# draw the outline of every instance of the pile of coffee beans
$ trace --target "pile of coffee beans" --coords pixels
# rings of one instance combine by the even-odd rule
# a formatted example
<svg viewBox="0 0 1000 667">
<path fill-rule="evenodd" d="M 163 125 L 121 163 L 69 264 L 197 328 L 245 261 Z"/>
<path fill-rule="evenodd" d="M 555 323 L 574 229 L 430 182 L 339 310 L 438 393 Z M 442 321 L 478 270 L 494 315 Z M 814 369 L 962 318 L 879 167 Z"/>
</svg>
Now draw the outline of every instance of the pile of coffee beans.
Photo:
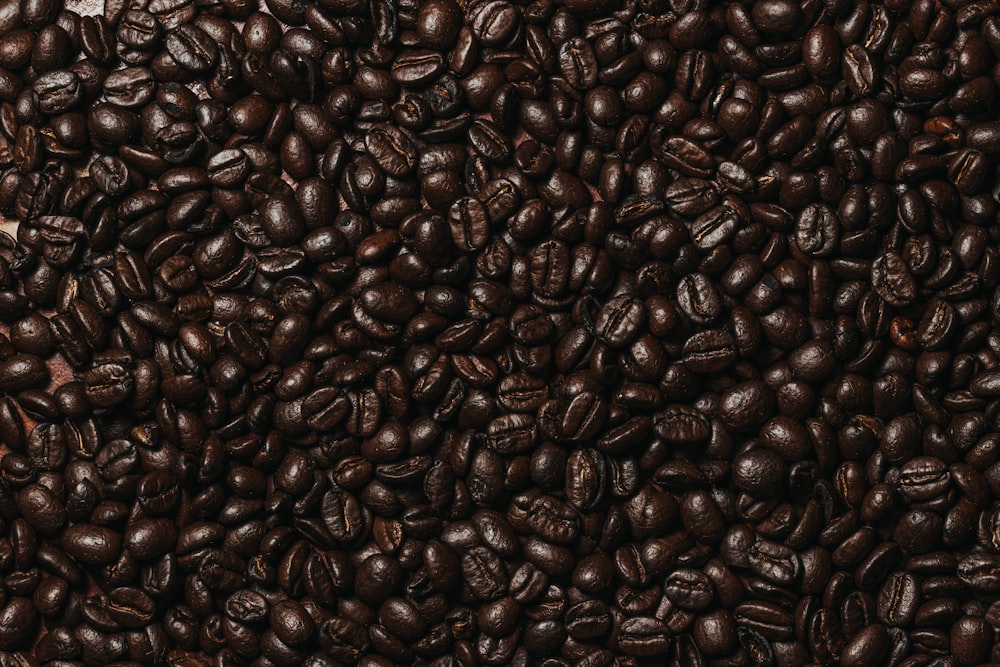
<svg viewBox="0 0 1000 667">
<path fill-rule="evenodd" d="M 0 213 L 19 227 L 0 240 L 0 667 L 293 667 L 381 666 L 968 667 L 1000 663 L 1000 95 L 1000 4 L 995 0 L 198 0 L 105 0 L 102 14 L 82 15 L 60 0 L 0 0 Z"/>
</svg>

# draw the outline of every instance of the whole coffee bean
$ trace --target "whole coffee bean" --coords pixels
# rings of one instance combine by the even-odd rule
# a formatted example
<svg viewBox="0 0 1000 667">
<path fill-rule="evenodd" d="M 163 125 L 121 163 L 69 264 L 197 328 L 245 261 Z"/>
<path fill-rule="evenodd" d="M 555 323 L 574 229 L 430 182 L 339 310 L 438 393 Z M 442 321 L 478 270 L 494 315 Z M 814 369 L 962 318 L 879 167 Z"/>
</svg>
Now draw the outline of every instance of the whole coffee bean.
<svg viewBox="0 0 1000 667">
<path fill-rule="evenodd" d="M 37 99 L 38 110 L 43 113 L 51 115 L 57 115 L 65 112 L 76 106 L 79 102 L 82 94 L 80 77 L 73 71 L 66 69 L 61 69 L 46 73 L 38 78 L 32 86 L 33 91 Z"/>
<path fill-rule="evenodd" d="M 366 149 L 378 163 L 380 167 L 393 176 L 402 176 L 412 171 L 416 163 L 416 150 L 411 141 L 404 131 L 392 126 L 385 126 L 368 134 L 365 139 L 365 145 Z"/>
<path fill-rule="evenodd" d="M 694 273 L 682 278 L 677 287 L 677 301 L 682 311 L 694 322 L 704 325 L 712 323 L 721 314 L 722 306 L 720 297 L 714 285 L 704 273 Z"/>
<path fill-rule="evenodd" d="M 124 543 L 133 555 L 140 560 L 150 560 L 167 552 L 175 545 L 177 538 L 177 531 L 172 520 L 164 518 L 162 519 L 141 519 L 132 524 L 126 532 Z"/>
<path fill-rule="evenodd" d="M 823 25 L 813 27 L 806 33 L 803 41 L 802 54 L 803 62 L 811 75 L 820 80 L 835 74 L 837 64 L 840 60 L 841 46 L 840 38 L 830 26 Z"/>
<path fill-rule="evenodd" d="M 0 618 L 3 622 L 3 630 L 0 630 L 0 648 L 7 650 L 25 649 L 38 630 L 38 613 L 35 607 L 29 599 L 22 597 L 10 597 L 0 612 Z"/>
<path fill-rule="evenodd" d="M 170 56 L 182 67 L 194 72 L 200 72 L 211 68 L 215 63 L 218 57 L 218 50 L 214 42 L 208 34 L 193 24 L 183 24 L 167 33 L 165 40 L 165 45 Z"/>
<path fill-rule="evenodd" d="M 653 419 L 654 429 L 659 436 L 669 442 L 680 444 L 689 444 L 707 440 L 711 434 L 711 425 L 707 418 L 695 408 L 678 404 L 676 405 L 668 406 L 666 410 L 656 414 Z"/>
<path fill-rule="evenodd" d="M 950 475 L 944 462 L 932 457 L 917 457 L 906 462 L 900 471 L 899 484 L 899 492 L 906 497 L 915 500 L 928 500 L 946 491 L 950 481 Z"/>
<path fill-rule="evenodd" d="M 750 381 L 738 384 L 731 388 L 722 396 L 719 415 L 720 419 L 731 429 L 738 432 L 742 432 L 758 427 L 764 423 L 774 411 L 775 401 L 774 395 L 770 388 L 762 381 Z"/>
<path fill-rule="evenodd" d="M 446 49 L 454 44 L 462 24 L 462 15 L 461 10 L 457 4 L 448 0 L 434 0 L 421 6 L 417 19 L 416 30 L 421 42 L 430 48 L 441 49 Z"/>
<path fill-rule="evenodd" d="M 909 624 L 917 613 L 917 606 L 920 600 L 920 594 L 917 579 L 911 574 L 900 572 L 896 572 L 890 575 L 880 590 L 878 598 L 878 613 L 881 620 L 890 626 L 903 627 Z"/>
<path fill-rule="evenodd" d="M 823 257 L 832 253 L 836 247 L 839 240 L 839 226 L 835 213 L 829 206 L 818 204 L 807 207 L 802 211 L 796 222 L 796 233 L 795 238 L 797 247 L 803 252 L 816 257 Z"/>
<path fill-rule="evenodd" d="M 116 621 L 126 628 L 141 628 L 146 626 L 152 619 L 155 608 L 155 601 L 139 588 L 122 587 L 110 590 L 107 608 L 110 616 Z"/>
<path fill-rule="evenodd" d="M 799 576 L 800 566 L 799 556 L 785 546 L 765 540 L 758 540 L 752 547 L 748 556 L 750 568 L 761 577 L 778 585 L 785 585 L 796 580 Z"/>
<path fill-rule="evenodd" d="M 0 379 L 0 390 L 13 393 L 27 389 L 38 388 L 44 388 L 50 380 L 50 372 L 44 361 L 38 356 L 31 354 L 22 354 L 9 357 L 0 362 L 0 373 L 4 379 Z"/>
<path fill-rule="evenodd" d="M 891 304 L 897 306 L 906 305 L 915 297 L 916 287 L 907 267 L 901 257 L 893 253 L 887 253 L 874 261 L 872 265 L 872 285 L 881 297 Z"/>
<path fill-rule="evenodd" d="M 697 373 L 708 373 L 720 371 L 726 368 L 736 360 L 737 356 L 735 342 L 730 334 L 722 330 L 713 329 L 696 334 L 686 341 L 683 352 L 683 361 L 686 366 Z"/>
<path fill-rule="evenodd" d="M 120 534 L 110 528 L 96 525 L 74 524 L 66 529 L 63 535 L 63 544 L 67 554 L 75 560 L 88 565 L 104 565 L 114 562 L 120 555 L 122 542 Z"/>
<path fill-rule="evenodd" d="M 761 448 L 752 450 L 738 456 L 734 462 L 733 475 L 733 481 L 740 488 L 755 496 L 762 497 L 773 496 L 780 492 L 784 485 L 787 473 L 787 466 L 783 459 L 776 453 L 770 450 Z"/>
<path fill-rule="evenodd" d="M 703 573 L 697 570 L 687 569 L 681 569 L 673 572 L 667 579 L 664 585 L 664 594 L 672 602 L 685 609 L 699 610 L 706 609 L 714 599 L 714 587 L 708 577 Z"/>
<path fill-rule="evenodd" d="M 639 616 L 629 618 L 622 623 L 618 640 L 618 648 L 627 655 L 640 657 L 647 656 L 662 655 L 669 647 L 672 638 L 670 632 L 665 623 L 653 617 L 646 617 Z"/>
<path fill-rule="evenodd" d="M 508 584 L 507 576 L 497 556 L 489 550 L 483 547 L 475 547 L 461 557 L 461 566 L 463 575 L 476 597 L 485 601 L 499 599 L 503 594 Z"/>
<path fill-rule="evenodd" d="M 280 640 L 290 645 L 299 645 L 307 642 L 315 635 L 315 623 L 302 606 L 294 601 L 289 600 L 277 604 L 271 607 L 270 618 L 271 627 Z"/>
<path fill-rule="evenodd" d="M 846 665 L 858 665 L 867 664 L 869 660 L 880 660 L 889 650 L 889 638 L 884 626 L 873 624 L 866 627 L 853 638 L 845 647 L 842 656 L 842 662 Z"/>
<path fill-rule="evenodd" d="M 958 564 L 957 574 L 959 578 L 974 590 L 988 592 L 1000 586 L 1000 581 L 995 581 L 992 575 L 997 559 L 993 554 L 973 554 L 962 559 Z"/>
<path fill-rule="evenodd" d="M 17 492 L 17 504 L 18 510 L 35 529 L 44 535 L 55 535 L 65 524 L 67 518 L 65 509 L 55 494 L 48 488 L 39 484 L 32 484 Z"/>
<path fill-rule="evenodd" d="M 951 626 L 950 639 L 951 649 L 958 661 L 965 664 L 971 664 L 987 658 L 990 642 L 994 635 L 994 631 L 984 619 L 971 616 L 964 616 Z"/>
</svg>

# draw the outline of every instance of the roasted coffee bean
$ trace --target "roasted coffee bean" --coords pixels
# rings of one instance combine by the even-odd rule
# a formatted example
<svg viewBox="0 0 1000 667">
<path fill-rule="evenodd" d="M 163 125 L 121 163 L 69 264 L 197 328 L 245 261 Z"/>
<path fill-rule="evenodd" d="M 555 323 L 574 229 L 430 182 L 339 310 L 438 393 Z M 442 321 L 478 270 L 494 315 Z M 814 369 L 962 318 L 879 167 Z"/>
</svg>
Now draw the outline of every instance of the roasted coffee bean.
<svg viewBox="0 0 1000 667">
<path fill-rule="evenodd" d="M 786 482 L 787 466 L 780 456 L 771 450 L 760 448 L 738 455 L 734 463 L 734 482 L 737 486 L 753 496 L 764 497 L 775 495 L 780 492 Z"/>
<path fill-rule="evenodd" d="M 653 420 L 654 429 L 658 436 L 669 442 L 679 444 L 690 444 L 706 440 L 711 436 L 711 425 L 709 421 L 700 411 L 695 408 L 679 404 L 668 406 L 664 411 L 655 414 Z"/>
<path fill-rule="evenodd" d="M 82 93 L 81 89 L 82 83 L 79 76 L 70 69 L 61 69 L 46 73 L 36 80 L 32 87 L 34 94 L 37 99 L 36 103 L 39 111 L 49 115 L 57 115 L 68 111 L 79 103 Z"/>
<path fill-rule="evenodd" d="M 948 489 L 950 481 L 950 475 L 944 462 L 932 457 L 916 457 L 906 462 L 900 470 L 899 481 L 899 493 L 910 500 L 928 500 L 942 494 Z"/>
<path fill-rule="evenodd" d="M 463 574 L 475 596 L 484 601 L 499 599 L 503 594 L 508 584 L 507 576 L 497 556 L 489 550 L 483 547 L 475 547 L 462 556 L 461 565 Z"/>
<path fill-rule="evenodd" d="M 988 592 L 1000 588 L 1000 581 L 995 576 L 998 559 L 992 554 L 974 554 L 964 558 L 958 563 L 957 576 L 967 585 L 976 591 Z"/>
<path fill-rule="evenodd" d="M 0 645 L 5 650 L 13 650 L 26 648 L 32 637 L 38 632 L 38 612 L 30 600 L 24 597 L 10 597 L 0 612 L 0 618 L 4 623 L 3 629 L 0 633 Z"/>
<path fill-rule="evenodd" d="M 660 655 L 666 652 L 672 639 L 670 631 L 665 623 L 654 617 L 635 616 L 627 619 L 622 623 L 618 640 L 618 647 L 625 655 L 638 657 Z"/>
<path fill-rule="evenodd" d="M 63 535 L 63 544 L 67 554 L 75 560 L 88 565 L 103 565 L 112 563 L 119 557 L 122 544 L 121 535 L 110 528 L 98 525 L 75 524 L 67 529 Z"/>
<path fill-rule="evenodd" d="M 677 302 L 683 312 L 693 321 L 702 325 L 710 324 L 718 318 L 722 311 L 722 305 L 720 296 L 714 285 L 704 273 L 693 273 L 682 278 L 677 284 Z"/>
<path fill-rule="evenodd" d="M 758 427 L 766 421 L 774 411 L 775 403 L 775 398 L 771 389 L 763 381 L 750 381 L 735 385 L 725 392 L 721 398 L 719 416 L 726 426 L 734 431 L 741 432 Z"/>
<path fill-rule="evenodd" d="M 795 236 L 796 246 L 803 252 L 816 257 L 823 257 L 829 255 L 836 249 L 839 239 L 839 225 L 837 221 L 836 214 L 828 205 L 816 204 L 804 209 L 796 221 Z"/>
<path fill-rule="evenodd" d="M 907 266 L 901 257 L 894 253 L 886 253 L 875 260 L 872 264 L 871 278 L 873 287 L 879 295 L 889 303 L 896 306 L 903 306 L 909 303 L 916 295 L 916 286 Z"/>
<path fill-rule="evenodd" d="M 27 486 L 17 492 L 16 501 L 18 510 L 33 528 L 44 535 L 54 535 L 64 526 L 67 518 L 65 509 L 55 494 L 45 486 L 36 483 Z"/>
<path fill-rule="evenodd" d="M 764 540 L 758 540 L 751 549 L 748 555 L 750 568 L 759 576 L 778 585 L 788 585 L 799 577 L 800 563 L 799 556 L 785 546 Z"/>
<path fill-rule="evenodd" d="M 47 385 L 50 379 L 50 372 L 44 361 L 40 357 L 30 354 L 12 355 L 0 362 L 0 372 L 3 378 L 0 382 L 0 389 L 7 392 L 18 392 L 26 389 L 43 388 Z"/>
<path fill-rule="evenodd" d="M 374 130 L 366 135 L 365 142 L 365 148 L 385 171 L 389 174 L 397 177 L 402 176 L 412 171 L 416 163 L 416 150 L 412 142 L 403 130 L 390 125 Z"/>
<path fill-rule="evenodd" d="M 708 608 L 714 599 L 714 587 L 710 579 L 701 571 L 689 569 L 681 569 L 673 572 L 667 579 L 664 585 L 664 595 L 672 602 L 680 607 L 697 611 Z"/>
<path fill-rule="evenodd" d="M 727 331 L 717 329 L 700 332 L 687 340 L 684 345 L 682 358 L 686 367 L 698 373 L 709 373 L 724 370 L 737 360 L 737 352 L 733 338 Z"/>
<path fill-rule="evenodd" d="M 631 340 L 645 321 L 646 313 L 644 305 L 636 300 L 625 297 L 611 301 L 600 311 L 594 324 L 595 328 L 595 335 L 612 347 L 622 347 Z"/>
<path fill-rule="evenodd" d="M 126 531 L 124 543 L 135 557 L 141 560 L 149 560 L 162 555 L 170 550 L 174 545 L 177 539 L 177 531 L 172 521 L 168 519 L 143 519 L 136 522 Z"/>
<path fill-rule="evenodd" d="M 880 619 L 889 626 L 904 627 L 912 622 L 918 610 L 920 595 L 917 579 L 911 574 L 900 572 L 894 572 L 888 578 L 880 589 L 878 599 L 878 614 Z"/>
</svg>

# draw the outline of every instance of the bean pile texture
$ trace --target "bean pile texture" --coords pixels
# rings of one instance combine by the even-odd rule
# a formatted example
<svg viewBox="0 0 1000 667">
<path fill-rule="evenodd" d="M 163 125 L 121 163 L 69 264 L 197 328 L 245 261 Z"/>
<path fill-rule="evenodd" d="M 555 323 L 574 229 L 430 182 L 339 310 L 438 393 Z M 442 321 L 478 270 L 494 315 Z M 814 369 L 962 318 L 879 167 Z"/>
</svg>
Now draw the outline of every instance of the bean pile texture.
<svg viewBox="0 0 1000 667">
<path fill-rule="evenodd" d="M 731 3 L 684 0 L 106 0 L 103 15 L 81 16 L 59 0 L 0 0 L 0 212 L 20 226 L 0 244 L 0 612 L 0 667 L 331 667 L 357 665 L 600 667 L 969 667 L 1000 663 L 1000 251 L 999 3 L 994 0 L 757 0 Z"/>
</svg>

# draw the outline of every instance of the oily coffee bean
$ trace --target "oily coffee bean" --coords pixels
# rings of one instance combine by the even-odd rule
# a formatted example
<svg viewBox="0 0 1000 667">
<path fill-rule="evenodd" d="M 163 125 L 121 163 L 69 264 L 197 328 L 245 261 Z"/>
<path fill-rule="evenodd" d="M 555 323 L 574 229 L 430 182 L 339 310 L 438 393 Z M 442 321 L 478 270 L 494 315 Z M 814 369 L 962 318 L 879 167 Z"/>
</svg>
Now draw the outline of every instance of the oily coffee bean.
<svg viewBox="0 0 1000 667">
<path fill-rule="evenodd" d="M 365 136 L 365 147 L 383 170 L 395 177 L 403 176 L 413 170 L 416 162 L 416 150 L 412 142 L 404 131 L 393 126 L 387 126 L 376 129 Z"/>
<path fill-rule="evenodd" d="M 680 444 L 688 444 L 702 441 L 708 439 L 711 434 L 711 426 L 707 418 L 695 408 L 679 404 L 669 406 L 663 411 L 654 415 L 653 421 L 654 429 L 658 436 L 669 442 Z"/>
<path fill-rule="evenodd" d="M 214 65 L 218 57 L 218 50 L 213 39 L 194 24 L 183 24 L 166 34 L 165 43 L 167 52 L 180 66 L 193 72 L 205 71 Z"/>
<path fill-rule="evenodd" d="M 103 85 L 105 96 L 108 102 L 117 106 L 129 108 L 139 108 L 151 101 L 155 93 L 156 82 L 152 74 L 146 67 L 127 67 L 108 74 Z"/>
<path fill-rule="evenodd" d="M 901 257 L 894 253 L 887 253 L 874 261 L 872 265 L 872 284 L 877 293 L 890 304 L 897 306 L 907 305 L 916 295 L 916 286 L 909 271 Z"/>
<path fill-rule="evenodd" d="M 672 638 L 669 629 L 665 623 L 654 617 L 635 616 L 628 619 L 623 622 L 618 641 L 618 648 L 626 655 L 638 657 L 660 655 L 668 649 Z"/>
<path fill-rule="evenodd" d="M 702 571 L 681 569 L 673 572 L 667 579 L 664 586 L 664 594 L 672 602 L 682 608 L 696 610 L 706 609 L 712 602 L 714 598 L 714 587 L 709 578 Z"/>
<path fill-rule="evenodd" d="M 38 78 L 32 87 L 38 110 L 45 114 L 54 115 L 63 113 L 74 107 L 79 103 L 82 93 L 81 89 L 82 83 L 79 76 L 67 68 L 46 73 Z"/>
</svg>

